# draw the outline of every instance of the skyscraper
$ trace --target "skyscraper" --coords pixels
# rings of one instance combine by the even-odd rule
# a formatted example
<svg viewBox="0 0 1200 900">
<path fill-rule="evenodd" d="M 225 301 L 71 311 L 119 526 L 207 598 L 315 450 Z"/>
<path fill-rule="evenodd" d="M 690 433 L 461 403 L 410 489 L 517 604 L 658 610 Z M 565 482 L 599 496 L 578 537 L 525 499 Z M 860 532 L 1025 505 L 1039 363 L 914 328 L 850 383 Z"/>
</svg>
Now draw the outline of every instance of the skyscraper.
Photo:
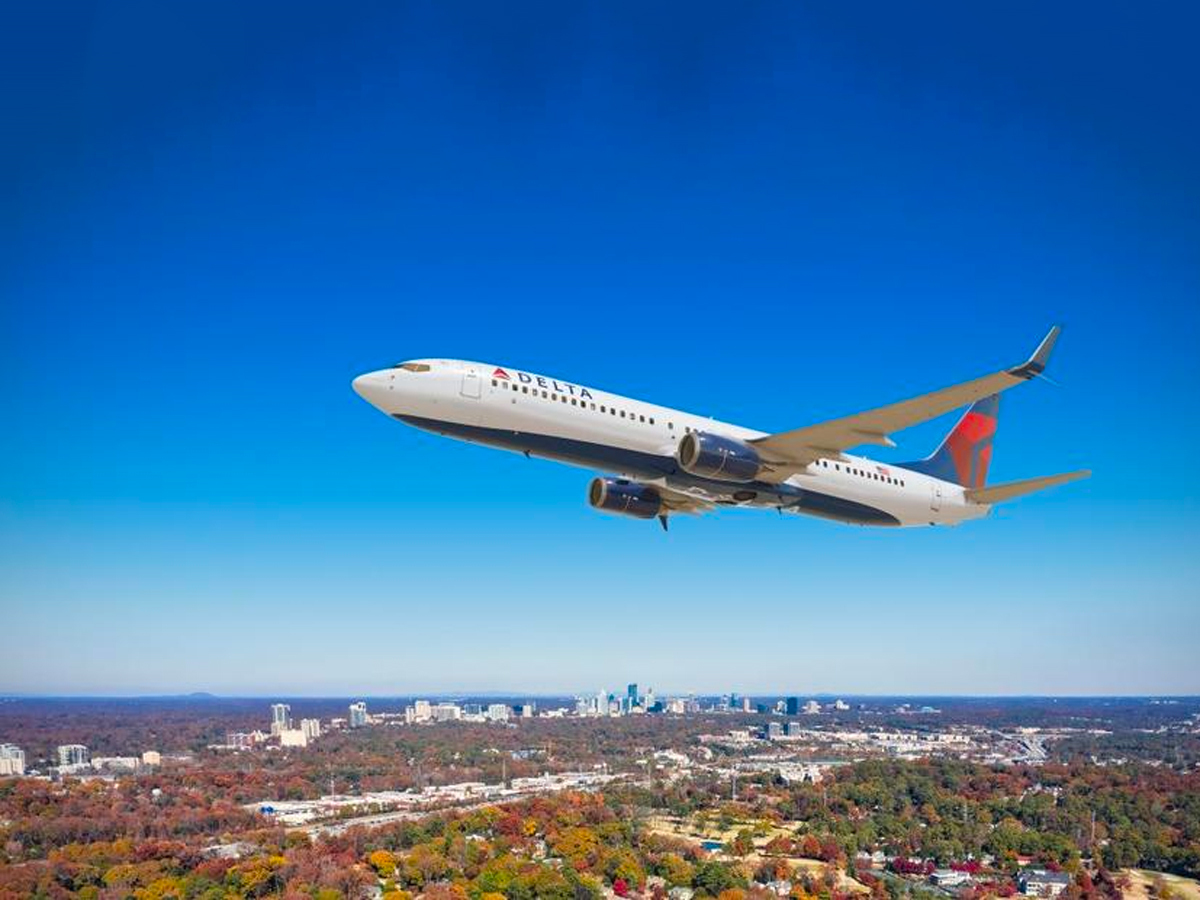
<svg viewBox="0 0 1200 900">
<path fill-rule="evenodd" d="M 290 705 L 282 703 L 276 703 L 271 705 L 271 735 L 277 735 L 282 731 L 291 729 Z"/>
<path fill-rule="evenodd" d="M 60 766 L 87 764 L 91 758 L 87 747 L 79 744 L 71 744 L 57 746 L 56 753 L 58 760 Z"/>
<path fill-rule="evenodd" d="M 23 750 L 13 743 L 0 744 L 0 775 L 23 775 L 25 771 L 25 755 Z"/>
<path fill-rule="evenodd" d="M 367 707 L 365 701 L 359 701 L 349 705 L 349 728 L 356 728 L 367 726 Z"/>
<path fill-rule="evenodd" d="M 627 705 L 630 709 L 638 704 L 639 697 L 638 692 L 638 687 L 636 683 L 632 683 L 627 686 Z"/>
<path fill-rule="evenodd" d="M 800 707 L 800 703 L 798 697 L 788 697 L 786 701 L 786 715 L 795 715 L 799 713 Z"/>
</svg>

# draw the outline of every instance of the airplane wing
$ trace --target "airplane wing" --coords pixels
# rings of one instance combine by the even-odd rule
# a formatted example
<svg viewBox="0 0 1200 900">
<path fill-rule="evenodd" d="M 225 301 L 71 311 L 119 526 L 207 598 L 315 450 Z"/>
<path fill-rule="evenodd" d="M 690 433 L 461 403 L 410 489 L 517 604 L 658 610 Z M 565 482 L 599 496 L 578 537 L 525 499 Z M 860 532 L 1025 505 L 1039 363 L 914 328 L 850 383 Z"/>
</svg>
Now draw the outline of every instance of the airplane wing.
<svg viewBox="0 0 1200 900">
<path fill-rule="evenodd" d="M 842 452 L 863 444 L 894 446 L 890 434 L 931 419 L 985 397 L 1005 390 L 1041 374 L 1061 330 L 1060 326 L 1053 326 L 1032 356 L 1022 364 L 914 398 L 853 415 L 749 441 L 772 471 L 768 480 L 782 480 L 820 458 L 839 458 Z"/>
<path fill-rule="evenodd" d="M 666 487 L 665 478 L 646 482 L 661 495 L 664 507 L 672 513 L 682 513 L 699 514 L 712 509 L 715 504 L 704 498 L 692 495 L 676 488 Z"/>
</svg>

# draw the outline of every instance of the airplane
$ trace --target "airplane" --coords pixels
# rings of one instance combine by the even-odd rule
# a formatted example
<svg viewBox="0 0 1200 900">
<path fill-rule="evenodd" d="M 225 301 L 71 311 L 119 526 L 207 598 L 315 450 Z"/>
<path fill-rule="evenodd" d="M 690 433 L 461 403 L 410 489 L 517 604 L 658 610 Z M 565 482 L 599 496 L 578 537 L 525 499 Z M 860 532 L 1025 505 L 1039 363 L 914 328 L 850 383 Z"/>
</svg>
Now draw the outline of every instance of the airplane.
<svg viewBox="0 0 1200 900">
<path fill-rule="evenodd" d="M 1020 365 L 887 406 L 773 435 L 511 367 L 454 359 L 415 359 L 356 377 L 352 389 L 389 417 L 439 435 L 566 463 L 603 473 L 591 480 L 586 498 L 593 508 L 639 519 L 658 520 L 666 531 L 670 515 L 700 513 L 722 507 L 764 508 L 860 525 L 887 526 L 954 525 L 988 515 L 993 505 L 1090 475 L 1084 470 L 986 486 L 1001 391 L 1042 375 L 1061 329 L 1054 325 L 1029 359 Z M 969 408 L 932 455 L 919 461 L 886 464 L 846 452 L 862 445 L 896 446 L 889 435 L 964 406 Z"/>
</svg>

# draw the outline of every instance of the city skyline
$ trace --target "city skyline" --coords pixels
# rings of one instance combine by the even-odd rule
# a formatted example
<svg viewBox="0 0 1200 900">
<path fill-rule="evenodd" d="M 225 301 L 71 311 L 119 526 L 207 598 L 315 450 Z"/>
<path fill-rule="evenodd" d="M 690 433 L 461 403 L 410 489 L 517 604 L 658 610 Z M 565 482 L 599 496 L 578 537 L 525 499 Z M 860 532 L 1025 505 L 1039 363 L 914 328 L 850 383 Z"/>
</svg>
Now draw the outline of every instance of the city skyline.
<svg viewBox="0 0 1200 900">
<path fill-rule="evenodd" d="M 705 5 L 624 12 L 535 4 L 527 17 L 488 4 L 361 10 L 335 29 L 322 9 L 227 9 L 28 7 L 15 11 L 4 66 L 15 94 L 0 155 L 14 198 L 4 205 L 0 362 L 0 693 L 339 695 L 616 688 L 621 672 L 665 690 L 932 696 L 1146 696 L 1198 694 L 1200 488 L 1185 462 L 1199 431 L 1200 175 L 1200 66 L 1191 44 L 1197 8 L 1149 17 L 1073 3 L 1041 9 L 729 7 Z M 389 423 L 350 390 L 353 376 L 409 358 L 439 355 L 492 361 L 771 431 L 799 428 L 1019 363 L 1054 321 L 1065 325 L 1049 375 L 1004 394 L 989 477 L 998 482 L 1087 467 L 1091 480 L 1022 500 L 971 526 L 904 533 L 729 511 L 659 526 L 597 515 L 584 500 L 591 473 L 437 438 Z M 901 432 L 883 464 L 927 456 L 955 418 Z"/>
</svg>

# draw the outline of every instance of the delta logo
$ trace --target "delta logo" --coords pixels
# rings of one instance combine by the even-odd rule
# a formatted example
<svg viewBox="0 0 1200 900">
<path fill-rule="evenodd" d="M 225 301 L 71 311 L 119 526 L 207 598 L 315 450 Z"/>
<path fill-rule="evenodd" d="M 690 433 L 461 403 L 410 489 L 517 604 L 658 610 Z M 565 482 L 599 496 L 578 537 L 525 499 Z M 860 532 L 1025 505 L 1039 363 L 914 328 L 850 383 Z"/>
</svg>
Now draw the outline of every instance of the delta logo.
<svg viewBox="0 0 1200 900">
<path fill-rule="evenodd" d="M 562 382 L 541 376 L 537 376 L 517 370 L 514 374 L 517 381 L 523 384 L 534 385 L 539 388 L 552 391 L 570 396 L 591 400 L 593 396 L 588 389 L 574 384 Z M 513 376 L 502 368 L 496 367 L 493 372 L 491 377 L 496 380 L 513 381 Z"/>
</svg>

